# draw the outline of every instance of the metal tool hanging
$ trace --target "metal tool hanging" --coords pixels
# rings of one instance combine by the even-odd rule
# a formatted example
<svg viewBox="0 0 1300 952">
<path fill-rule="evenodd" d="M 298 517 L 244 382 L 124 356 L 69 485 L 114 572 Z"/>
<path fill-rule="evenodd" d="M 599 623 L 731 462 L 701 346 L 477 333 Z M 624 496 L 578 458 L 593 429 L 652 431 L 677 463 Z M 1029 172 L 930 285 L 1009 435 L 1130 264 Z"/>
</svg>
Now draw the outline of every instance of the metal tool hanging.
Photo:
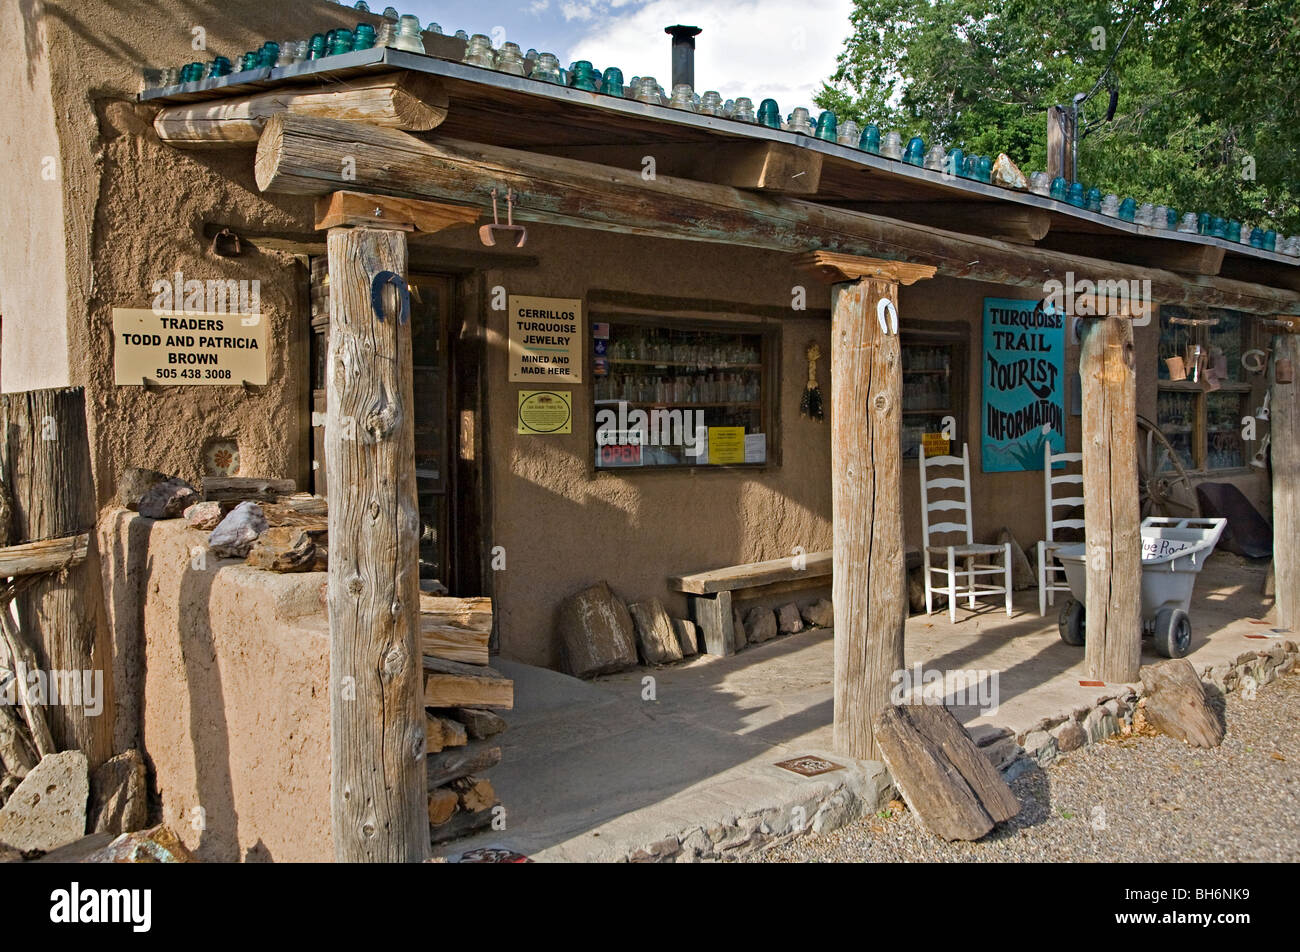
<svg viewBox="0 0 1300 952">
<path fill-rule="evenodd" d="M 493 224 L 481 226 L 479 230 L 480 239 L 485 246 L 492 247 L 496 245 L 496 232 L 504 232 L 518 237 L 514 247 L 519 248 L 524 247 L 527 237 L 526 226 L 513 224 L 513 190 L 508 188 L 506 193 L 507 209 L 507 223 L 503 225 L 499 221 L 498 200 L 498 190 L 494 187 L 491 191 L 493 210 Z"/>
</svg>

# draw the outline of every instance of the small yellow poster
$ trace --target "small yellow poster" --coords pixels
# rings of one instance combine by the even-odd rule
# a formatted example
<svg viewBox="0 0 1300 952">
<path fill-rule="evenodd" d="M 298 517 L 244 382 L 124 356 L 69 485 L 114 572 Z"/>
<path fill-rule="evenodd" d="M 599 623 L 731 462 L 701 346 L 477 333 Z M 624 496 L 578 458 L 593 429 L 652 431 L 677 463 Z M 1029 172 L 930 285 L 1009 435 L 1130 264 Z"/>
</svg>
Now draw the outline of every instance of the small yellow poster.
<svg viewBox="0 0 1300 952">
<path fill-rule="evenodd" d="M 572 432 L 572 393 L 567 391 L 521 391 L 518 396 L 518 434 L 568 434 Z"/>
<path fill-rule="evenodd" d="M 745 463 L 745 427 L 708 427 L 708 441 L 709 463 L 713 465 L 739 463 Z"/>
<path fill-rule="evenodd" d="M 922 433 L 922 444 L 926 458 L 948 454 L 951 441 L 940 431 L 939 433 Z"/>
</svg>

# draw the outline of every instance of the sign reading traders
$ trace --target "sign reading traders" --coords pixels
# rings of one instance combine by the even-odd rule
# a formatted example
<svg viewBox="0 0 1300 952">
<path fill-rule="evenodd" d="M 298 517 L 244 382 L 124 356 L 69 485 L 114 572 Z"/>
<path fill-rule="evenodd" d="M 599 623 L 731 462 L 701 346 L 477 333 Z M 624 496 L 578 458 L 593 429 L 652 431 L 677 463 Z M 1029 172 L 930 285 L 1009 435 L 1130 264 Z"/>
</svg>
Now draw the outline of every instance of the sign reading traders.
<svg viewBox="0 0 1300 952">
<path fill-rule="evenodd" d="M 115 384 L 120 385 L 141 385 L 145 383 L 168 385 L 265 385 L 268 381 L 268 322 L 264 314 L 203 313 L 179 311 L 172 313 L 143 309 L 114 308 L 113 313 Z"/>
<path fill-rule="evenodd" d="M 509 381 L 514 382 L 532 382 L 545 385 L 560 383 L 582 383 L 584 352 L 582 342 L 582 301 L 575 299 L 560 299 L 510 295 L 508 300 L 509 346 Z"/>
<path fill-rule="evenodd" d="M 984 300 L 982 452 L 983 472 L 1042 470 L 1045 443 L 1051 443 L 1054 453 L 1064 452 L 1064 402 L 1065 318 L 1062 311 L 1033 300 L 990 299 Z"/>
</svg>

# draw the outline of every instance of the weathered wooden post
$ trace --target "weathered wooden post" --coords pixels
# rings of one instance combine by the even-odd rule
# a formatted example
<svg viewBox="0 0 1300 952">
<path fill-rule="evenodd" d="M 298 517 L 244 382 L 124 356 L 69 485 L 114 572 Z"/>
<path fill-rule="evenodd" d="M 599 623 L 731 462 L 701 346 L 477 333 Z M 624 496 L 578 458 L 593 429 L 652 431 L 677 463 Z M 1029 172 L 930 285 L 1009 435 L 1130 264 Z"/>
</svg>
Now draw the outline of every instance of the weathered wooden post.
<svg viewBox="0 0 1300 952">
<path fill-rule="evenodd" d="M 1110 316 L 1085 320 L 1080 365 L 1082 392 L 1082 441 L 1087 579 L 1085 666 L 1089 677 L 1109 683 L 1136 681 L 1139 673 L 1141 641 L 1140 600 L 1140 513 L 1138 491 L 1136 408 L 1133 332 L 1130 317 Z"/>
<path fill-rule="evenodd" d="M 332 815 L 335 859 L 342 862 L 421 862 L 427 857 L 429 845 L 421 659 L 418 630 L 418 514 L 415 482 L 410 325 L 402 312 L 407 258 L 405 231 L 373 227 L 335 227 L 328 232 L 331 315 L 327 391 L 326 463 L 330 479 L 328 600 L 331 641 L 331 687 Z M 401 286 L 382 290 L 383 315 L 372 309 L 371 286 L 384 271 L 400 276 Z"/>
<path fill-rule="evenodd" d="M 16 598 L 24 643 L 34 649 L 47 677 L 47 691 L 61 693 L 57 701 L 50 695 L 41 702 L 54 744 L 60 750 L 77 749 L 86 754 L 92 769 L 111 757 L 115 711 L 111 638 L 106 620 L 95 534 L 96 504 L 85 415 L 84 392 L 80 387 L 0 394 L 0 415 L 4 436 L 0 450 L 0 462 L 12 497 L 14 541 L 34 542 L 87 535 L 86 559 L 71 559 L 63 570 L 33 577 Z M 79 697 L 65 696 L 75 690 Z"/>
<path fill-rule="evenodd" d="M 878 755 L 872 728 L 875 718 L 889 703 L 891 676 L 903 668 L 903 639 L 907 608 L 901 489 L 901 355 L 898 332 L 898 285 L 933 275 L 935 268 L 815 251 L 807 263 L 838 282 L 832 286 L 831 392 L 833 541 L 833 598 L 835 623 L 834 718 L 833 736 L 836 750 L 855 759 L 875 759 Z"/>
<path fill-rule="evenodd" d="M 1295 630 L 1300 624 L 1300 398 L 1294 378 L 1295 368 L 1300 365 L 1300 337 L 1295 333 L 1281 333 L 1273 336 L 1272 345 L 1270 416 L 1270 438 L 1272 474 L 1274 587 L 1278 626 Z M 1283 362 L 1284 377 L 1290 377 L 1292 382 L 1278 382 L 1278 365 Z"/>
<path fill-rule="evenodd" d="M 350 862 L 420 862 L 429 851 L 422 664 L 419 632 L 418 517 L 414 455 L 412 347 L 407 279 L 407 230 L 432 231 L 477 220 L 478 211 L 340 191 L 317 201 L 317 229 L 328 229 L 330 320 L 325 456 L 330 489 L 328 597 L 331 644 L 331 805 L 335 859 Z"/>
</svg>

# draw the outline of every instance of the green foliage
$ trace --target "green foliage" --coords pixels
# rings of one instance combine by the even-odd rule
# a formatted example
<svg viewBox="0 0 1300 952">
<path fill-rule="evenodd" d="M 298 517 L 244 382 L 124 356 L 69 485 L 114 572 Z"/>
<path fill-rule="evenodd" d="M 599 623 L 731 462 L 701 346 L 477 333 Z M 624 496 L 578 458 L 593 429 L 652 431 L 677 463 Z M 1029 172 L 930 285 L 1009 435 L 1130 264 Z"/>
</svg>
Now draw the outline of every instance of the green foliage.
<svg viewBox="0 0 1300 952">
<path fill-rule="evenodd" d="M 1078 179 L 1086 185 L 1187 211 L 1205 211 L 1293 234 L 1300 231 L 1300 69 L 1300 5 L 1291 0 L 1140 0 L 1128 3 L 1088 0 L 1067 4 L 1054 0 L 855 0 L 850 35 L 836 72 L 817 95 L 817 104 L 862 124 L 872 121 L 887 129 L 989 156 L 1005 151 L 1027 173 L 1046 168 L 1046 109 L 1090 90 L 1110 62 L 1130 16 L 1134 19 L 1110 72 L 1120 91 L 1115 120 L 1098 126 L 1080 142 Z M 1103 88 L 1084 106 L 1083 123 L 1104 116 L 1107 94 Z"/>
</svg>

